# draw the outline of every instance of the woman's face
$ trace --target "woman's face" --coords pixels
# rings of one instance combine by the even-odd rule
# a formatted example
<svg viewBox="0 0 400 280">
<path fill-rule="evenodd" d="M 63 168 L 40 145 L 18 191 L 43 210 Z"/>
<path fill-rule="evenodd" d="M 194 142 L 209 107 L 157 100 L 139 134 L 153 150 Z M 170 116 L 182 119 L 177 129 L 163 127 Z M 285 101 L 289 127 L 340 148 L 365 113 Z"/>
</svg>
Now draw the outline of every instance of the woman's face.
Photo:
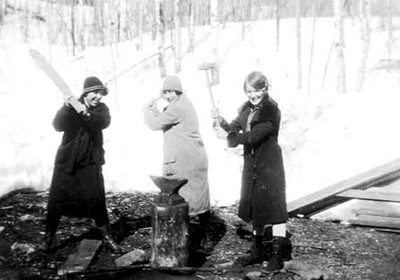
<svg viewBox="0 0 400 280">
<path fill-rule="evenodd" d="M 263 98 L 266 94 L 266 89 L 265 87 L 261 89 L 256 89 L 251 86 L 247 83 L 245 85 L 245 93 L 251 104 L 256 105 L 257 105 L 261 102 Z"/>
<path fill-rule="evenodd" d="M 164 90 L 162 93 L 162 98 L 169 102 L 169 103 L 176 99 L 178 96 L 174 90 Z"/>
<path fill-rule="evenodd" d="M 89 107 L 93 107 L 97 106 L 100 102 L 103 96 L 102 91 L 92 91 L 94 92 L 89 92 L 84 99 L 85 104 Z"/>
</svg>

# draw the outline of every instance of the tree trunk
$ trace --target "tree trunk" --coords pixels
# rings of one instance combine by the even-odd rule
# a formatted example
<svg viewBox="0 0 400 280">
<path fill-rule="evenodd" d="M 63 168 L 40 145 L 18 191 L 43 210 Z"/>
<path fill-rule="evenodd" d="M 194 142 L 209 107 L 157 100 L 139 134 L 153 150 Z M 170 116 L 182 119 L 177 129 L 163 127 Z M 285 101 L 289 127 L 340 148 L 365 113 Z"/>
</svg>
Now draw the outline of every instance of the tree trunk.
<svg viewBox="0 0 400 280">
<path fill-rule="evenodd" d="M 312 68 L 314 51 L 315 33 L 316 23 L 317 19 L 316 8 L 316 4 L 314 0 L 312 5 L 313 15 L 313 19 L 312 34 L 312 38 L 310 50 L 309 66 L 308 70 L 307 83 L 307 92 L 309 95 L 311 88 L 311 84 Z"/>
<path fill-rule="evenodd" d="M 194 26 L 195 22 L 194 23 L 195 17 L 195 4 L 196 0 L 190 0 L 188 1 L 189 7 L 188 14 L 189 18 L 188 23 L 188 31 L 189 43 L 188 52 L 190 53 L 194 51 L 194 44 L 195 37 L 194 30 L 195 30 Z"/>
<path fill-rule="evenodd" d="M 301 1 L 303 0 L 297 0 L 296 3 L 296 27 L 297 47 L 297 68 L 298 72 L 297 83 L 297 88 L 300 89 L 302 88 L 302 60 L 301 55 L 302 57 L 301 44 Z"/>
<path fill-rule="evenodd" d="M 187 266 L 187 264 L 189 253 L 188 238 L 189 218 L 189 207 L 187 202 L 181 202 L 177 204 L 169 202 L 173 201 L 172 196 L 180 196 L 176 194 L 165 194 L 161 193 L 158 197 L 152 209 L 152 247 L 151 264 L 157 267 L 182 267 Z"/>
<path fill-rule="evenodd" d="M 213 48 L 213 52 L 214 60 L 219 66 L 219 27 L 220 29 L 219 23 L 220 25 L 219 20 L 222 19 L 218 17 L 220 16 L 218 9 L 218 3 L 215 2 L 217 1 L 211 1 L 211 23 L 212 31 L 215 37 L 215 44 Z"/>
<path fill-rule="evenodd" d="M 174 46 L 175 68 L 175 73 L 179 73 L 181 70 L 181 41 L 180 20 L 180 9 L 179 0 L 175 0 L 174 2 L 175 6 L 174 21 L 174 35 L 175 33 L 174 40 Z"/>
<path fill-rule="evenodd" d="M 361 0 L 360 4 L 360 8 L 361 14 L 360 21 L 361 31 L 360 31 L 362 43 L 362 48 L 360 61 L 359 65 L 358 72 L 356 87 L 356 91 L 359 92 L 362 90 L 365 78 L 365 71 L 369 52 L 370 38 L 370 27 L 369 23 L 370 19 L 370 7 L 369 0 Z"/>
<path fill-rule="evenodd" d="M 95 42 L 96 45 L 99 44 L 102 46 L 106 45 L 105 44 L 105 33 L 103 21 L 104 17 L 103 5 L 103 1 L 93 1 L 94 9 L 94 20 L 96 37 Z"/>
<path fill-rule="evenodd" d="M 165 54 L 165 27 L 163 4 L 162 0 L 156 0 L 156 20 L 158 39 L 158 54 L 160 71 L 161 77 L 165 77 L 166 75 Z"/>
<path fill-rule="evenodd" d="M 343 0 L 334 0 L 334 14 L 335 36 L 334 41 L 336 53 L 337 78 L 337 93 L 342 94 L 346 93 L 346 73 L 345 69 L 344 50 L 344 35 L 343 11 Z"/>
<path fill-rule="evenodd" d="M 241 38 L 243 42 L 245 40 L 246 30 L 246 13 L 245 15 L 246 9 L 246 4 L 248 0 L 240 0 L 239 5 L 240 14 L 241 22 Z"/>
<path fill-rule="evenodd" d="M 138 17 L 139 15 L 138 24 L 138 36 L 139 38 L 138 49 L 141 50 L 143 49 L 143 31 L 144 33 L 143 26 L 143 17 L 144 15 L 140 12 L 143 11 L 144 11 L 144 0 L 139 0 L 139 10 Z"/>
<path fill-rule="evenodd" d="M 4 22 L 5 13 L 6 9 L 6 3 L 5 1 L 7 0 L 0 0 L 0 24 L 1 26 Z"/>
<path fill-rule="evenodd" d="M 72 55 L 75 56 L 76 52 L 76 46 L 75 22 L 75 1 L 71 1 L 71 30 L 70 32 L 72 44 Z"/>
<path fill-rule="evenodd" d="M 387 47 L 388 59 L 387 57 L 388 64 L 390 63 L 392 54 L 393 37 L 393 33 L 392 14 L 392 7 L 393 1 L 391 0 L 387 0 L 387 32 L 388 36 L 387 41 Z M 389 68 L 388 68 L 389 70 L 391 69 Z"/>
<path fill-rule="evenodd" d="M 276 0 L 276 51 L 279 51 L 280 37 L 280 0 Z"/>
</svg>

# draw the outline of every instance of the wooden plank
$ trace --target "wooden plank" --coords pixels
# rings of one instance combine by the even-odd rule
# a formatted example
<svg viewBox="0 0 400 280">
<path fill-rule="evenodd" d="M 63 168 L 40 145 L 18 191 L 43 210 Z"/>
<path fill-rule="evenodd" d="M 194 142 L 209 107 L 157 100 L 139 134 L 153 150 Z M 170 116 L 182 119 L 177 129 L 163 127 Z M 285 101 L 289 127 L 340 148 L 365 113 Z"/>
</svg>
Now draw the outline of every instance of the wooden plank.
<svg viewBox="0 0 400 280">
<path fill-rule="evenodd" d="M 288 203 L 287 208 L 290 216 L 293 217 L 301 215 L 307 217 L 311 216 L 345 201 L 349 200 L 349 198 L 335 196 L 338 194 L 350 189 L 364 189 L 393 180 L 400 177 L 400 159 L 395 160 L 382 165 L 338 183 L 318 191 L 310 194 Z"/>
<path fill-rule="evenodd" d="M 400 220 L 397 218 L 379 216 L 359 215 L 354 219 L 350 219 L 349 222 L 353 225 L 365 226 L 372 227 L 383 228 L 396 229 L 400 229 Z"/>
<path fill-rule="evenodd" d="M 381 228 L 377 228 L 374 230 L 382 232 L 386 232 L 400 234 L 400 229 L 387 229 Z"/>
<path fill-rule="evenodd" d="M 377 207 L 373 208 L 363 208 L 355 209 L 353 210 L 356 215 L 363 215 L 376 216 L 380 216 L 396 218 L 400 219 L 400 211 L 396 211 L 393 209 L 386 207 Z"/>
<path fill-rule="evenodd" d="M 96 255 L 103 241 L 98 240 L 94 240 L 84 239 L 79 245 L 78 249 L 75 253 L 70 255 L 65 263 L 60 267 L 58 271 L 58 275 L 64 275 L 68 273 L 71 273 L 83 271 L 87 269 Z"/>
<path fill-rule="evenodd" d="M 369 200 L 377 201 L 396 202 L 400 202 L 400 194 L 394 193 L 383 192 L 379 192 L 364 190 L 358 190 L 350 189 L 352 190 L 347 190 L 336 195 L 340 197 L 345 197 L 354 199 Z"/>
</svg>

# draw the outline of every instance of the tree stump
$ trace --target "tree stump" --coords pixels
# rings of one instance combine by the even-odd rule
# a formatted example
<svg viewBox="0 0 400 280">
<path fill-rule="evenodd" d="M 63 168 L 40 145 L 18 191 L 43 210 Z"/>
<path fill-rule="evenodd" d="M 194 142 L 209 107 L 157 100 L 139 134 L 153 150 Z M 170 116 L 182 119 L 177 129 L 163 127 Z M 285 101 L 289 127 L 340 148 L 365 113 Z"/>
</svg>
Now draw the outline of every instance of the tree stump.
<svg viewBox="0 0 400 280">
<path fill-rule="evenodd" d="M 172 193 L 161 193 L 154 199 L 152 218 L 152 244 L 151 265 L 158 267 L 183 267 L 187 265 L 189 254 L 188 237 L 189 215 L 189 207 L 187 202 L 182 197 L 177 194 Z"/>
</svg>

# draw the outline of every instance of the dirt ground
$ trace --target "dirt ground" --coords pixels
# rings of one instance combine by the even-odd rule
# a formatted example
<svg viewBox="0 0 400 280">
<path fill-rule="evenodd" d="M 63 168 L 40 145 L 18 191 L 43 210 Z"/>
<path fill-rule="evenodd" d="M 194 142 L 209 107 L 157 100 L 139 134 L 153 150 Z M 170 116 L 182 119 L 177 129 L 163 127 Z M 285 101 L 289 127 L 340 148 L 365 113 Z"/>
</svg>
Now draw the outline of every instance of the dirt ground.
<svg viewBox="0 0 400 280">
<path fill-rule="evenodd" d="M 44 220 L 49 192 L 35 192 L 25 189 L 0 198 L 0 279 L 214 279 L 286 279 L 297 280 L 305 278 L 290 270 L 284 269 L 274 274 L 265 273 L 263 264 L 244 268 L 232 267 L 220 268 L 246 252 L 250 245 L 250 236 L 245 225 L 236 216 L 237 206 L 213 208 L 210 228 L 208 232 L 213 249 L 210 255 L 191 255 L 190 266 L 200 267 L 197 272 L 185 273 L 174 273 L 149 269 L 117 268 L 114 261 L 120 255 L 115 255 L 103 247 L 88 270 L 81 274 L 58 276 L 56 271 L 76 249 L 82 239 L 101 239 L 91 220 L 63 217 L 57 234 L 56 249 L 50 252 L 43 252 Z M 288 227 L 293 245 L 293 259 L 322 273 L 323 279 L 355 279 L 372 280 L 383 279 L 387 280 L 400 279 L 400 234 L 383 232 L 368 228 L 347 226 L 339 223 L 317 221 L 306 219 L 291 218 L 288 223 Z M 150 211 L 153 199 L 152 194 L 136 193 L 107 193 L 108 208 L 111 221 L 111 233 L 115 240 L 128 251 L 139 249 L 150 251 L 151 222 Z M 195 225 L 190 236 L 195 236 Z"/>
</svg>

